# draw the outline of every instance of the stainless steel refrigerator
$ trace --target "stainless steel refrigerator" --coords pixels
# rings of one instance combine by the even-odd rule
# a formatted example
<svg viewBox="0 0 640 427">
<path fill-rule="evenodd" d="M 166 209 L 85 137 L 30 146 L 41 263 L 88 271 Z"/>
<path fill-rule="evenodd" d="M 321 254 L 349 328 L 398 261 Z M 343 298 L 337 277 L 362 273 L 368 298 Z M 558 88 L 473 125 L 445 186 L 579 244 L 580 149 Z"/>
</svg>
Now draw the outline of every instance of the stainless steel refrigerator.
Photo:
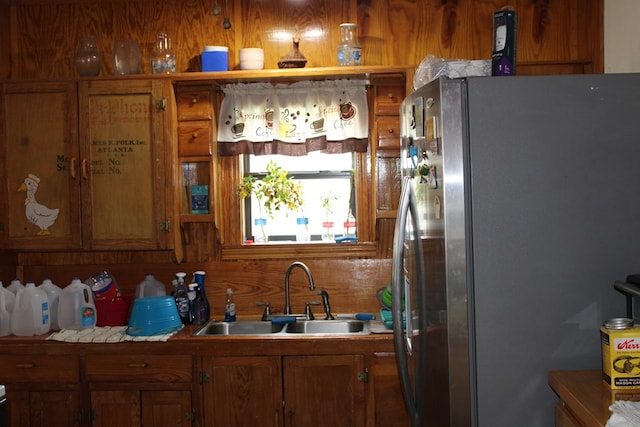
<svg viewBox="0 0 640 427">
<path fill-rule="evenodd" d="M 626 315 L 624 296 L 612 289 L 614 281 L 640 271 L 640 74 L 598 75 L 485 77 L 435 80 L 410 94 L 401 106 L 403 188 L 395 232 L 392 288 L 394 333 L 397 360 L 406 406 L 414 426 L 548 427 L 554 425 L 554 406 L 558 398 L 547 384 L 549 370 L 601 368 L 599 328 L 605 319 Z"/>
</svg>

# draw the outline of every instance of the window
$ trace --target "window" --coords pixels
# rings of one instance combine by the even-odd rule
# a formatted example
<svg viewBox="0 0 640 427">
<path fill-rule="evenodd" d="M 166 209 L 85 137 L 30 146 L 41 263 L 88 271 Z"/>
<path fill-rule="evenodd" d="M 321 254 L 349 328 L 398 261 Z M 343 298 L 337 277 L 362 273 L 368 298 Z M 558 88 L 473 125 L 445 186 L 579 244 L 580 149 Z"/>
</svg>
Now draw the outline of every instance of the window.
<svg viewBox="0 0 640 427">
<path fill-rule="evenodd" d="M 245 200 L 245 221 L 244 228 L 245 242 L 289 242 L 334 242 L 346 237 L 356 238 L 356 206 L 353 174 L 355 167 L 355 153 L 328 154 L 313 152 L 305 156 L 293 156 L 271 155 L 258 156 L 252 155 L 245 156 L 245 175 L 251 175 L 259 179 L 265 176 L 269 162 L 273 161 L 301 184 L 304 204 L 301 212 L 280 211 L 275 213 L 274 218 L 270 218 L 261 210 L 255 195 Z"/>
</svg>

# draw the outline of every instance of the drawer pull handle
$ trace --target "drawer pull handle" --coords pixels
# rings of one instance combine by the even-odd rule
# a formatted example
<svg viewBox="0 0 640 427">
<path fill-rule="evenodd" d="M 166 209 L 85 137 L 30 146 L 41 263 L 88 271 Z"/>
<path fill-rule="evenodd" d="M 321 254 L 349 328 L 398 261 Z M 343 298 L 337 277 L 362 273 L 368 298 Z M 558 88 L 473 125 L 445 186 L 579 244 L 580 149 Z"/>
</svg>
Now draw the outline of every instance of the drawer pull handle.
<svg viewBox="0 0 640 427">
<path fill-rule="evenodd" d="M 388 129 L 388 133 L 391 134 L 395 133 L 394 132 L 394 130 L 395 129 L 392 128 Z"/>
<path fill-rule="evenodd" d="M 198 133 L 194 132 L 191 137 L 192 140 L 194 140 L 198 138 Z"/>
<path fill-rule="evenodd" d="M 18 369 L 31 369 L 35 367 L 35 364 L 31 363 L 24 363 L 20 364 L 16 364 L 15 367 Z"/>
<path fill-rule="evenodd" d="M 146 363 L 132 363 L 127 366 L 130 368 L 145 368 L 149 365 Z"/>
<path fill-rule="evenodd" d="M 393 99 L 394 97 L 393 93 L 388 93 L 387 97 L 390 99 Z"/>
<path fill-rule="evenodd" d="M 191 104 L 196 104 L 198 102 L 198 98 L 194 96 L 191 101 L 193 103 Z"/>
</svg>

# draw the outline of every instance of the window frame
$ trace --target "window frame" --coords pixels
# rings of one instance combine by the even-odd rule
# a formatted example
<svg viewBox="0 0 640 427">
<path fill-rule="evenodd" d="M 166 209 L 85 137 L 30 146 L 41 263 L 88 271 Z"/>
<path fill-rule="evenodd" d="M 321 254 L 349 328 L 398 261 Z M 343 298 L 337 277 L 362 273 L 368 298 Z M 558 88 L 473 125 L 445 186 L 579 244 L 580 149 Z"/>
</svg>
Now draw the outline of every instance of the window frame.
<svg viewBox="0 0 640 427">
<path fill-rule="evenodd" d="M 214 213 L 221 247 L 221 260 L 256 259 L 327 258 L 374 258 L 377 253 L 377 244 L 374 231 L 375 217 L 372 200 L 372 189 L 371 150 L 365 153 L 354 153 L 354 183 L 356 190 L 356 219 L 358 226 L 358 242 L 333 243 L 325 242 L 288 242 L 284 243 L 272 242 L 268 244 L 252 245 L 243 244 L 244 226 L 246 222 L 245 201 L 234 192 L 244 175 L 244 156 L 215 156 L 214 167 L 219 197 L 216 204 L 220 206 Z"/>
</svg>

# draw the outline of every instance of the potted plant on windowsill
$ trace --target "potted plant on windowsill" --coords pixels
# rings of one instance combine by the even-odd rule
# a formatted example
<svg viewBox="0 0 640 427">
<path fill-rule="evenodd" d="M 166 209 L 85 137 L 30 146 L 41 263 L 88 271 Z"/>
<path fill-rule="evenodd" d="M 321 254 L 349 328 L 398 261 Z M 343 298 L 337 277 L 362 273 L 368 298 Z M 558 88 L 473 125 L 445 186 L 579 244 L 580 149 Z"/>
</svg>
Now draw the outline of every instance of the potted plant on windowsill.
<svg viewBox="0 0 640 427">
<path fill-rule="evenodd" d="M 258 179 L 252 175 L 245 176 L 238 186 L 237 193 L 242 199 L 249 197 L 253 194 L 257 197 L 258 207 L 260 217 L 254 221 L 255 225 L 259 225 L 261 230 L 262 235 L 259 239 L 265 243 L 269 240 L 264 227 L 266 224 L 266 219 L 263 215 L 263 207 L 266 214 L 273 220 L 275 212 L 284 211 L 301 212 L 304 203 L 301 184 L 297 181 L 278 165 L 274 161 L 270 161 L 267 166 L 267 173 L 262 179 Z"/>
</svg>

